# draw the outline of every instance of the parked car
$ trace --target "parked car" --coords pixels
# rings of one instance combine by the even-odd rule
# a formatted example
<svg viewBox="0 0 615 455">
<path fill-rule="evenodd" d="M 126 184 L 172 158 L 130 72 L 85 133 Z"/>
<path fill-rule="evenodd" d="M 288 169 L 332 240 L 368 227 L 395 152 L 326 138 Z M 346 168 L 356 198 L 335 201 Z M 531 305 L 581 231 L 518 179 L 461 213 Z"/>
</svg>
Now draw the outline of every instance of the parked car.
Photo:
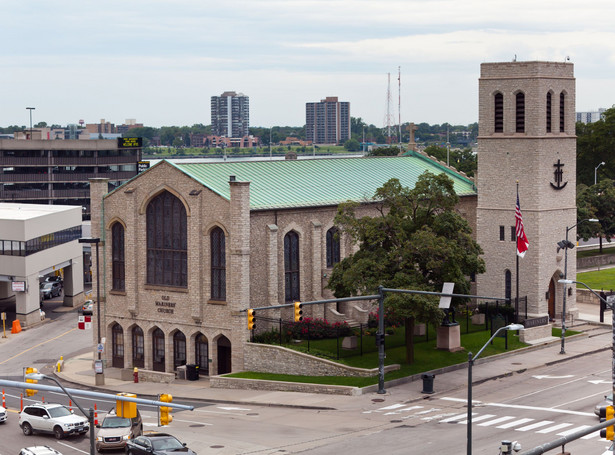
<svg viewBox="0 0 615 455">
<path fill-rule="evenodd" d="M 26 436 L 32 435 L 35 432 L 52 433 L 58 439 L 74 434 L 84 434 L 88 432 L 89 428 L 89 424 L 88 419 L 74 414 L 74 412 L 67 407 L 59 404 L 47 403 L 38 403 L 25 406 L 19 416 L 19 425 Z"/>
<path fill-rule="evenodd" d="M 93 301 L 91 300 L 86 300 L 82 306 L 82 314 L 85 315 L 93 315 Z"/>
<path fill-rule="evenodd" d="M 45 278 L 45 282 L 55 282 L 59 283 L 62 288 L 63 286 L 63 280 L 61 276 L 49 276 Z"/>
<path fill-rule="evenodd" d="M 108 449 L 124 449 L 128 441 L 133 439 L 141 435 L 143 427 L 141 415 L 137 409 L 137 416 L 131 419 L 117 416 L 114 411 L 109 412 L 97 427 L 96 438 L 96 447 L 97 451 Z"/>
<path fill-rule="evenodd" d="M 609 394 L 604 396 L 604 399 L 597 404 L 596 405 L 594 411 L 595 415 L 599 417 L 600 412 L 600 408 L 613 405 L 613 395 L 614 394 L 610 393 Z"/>
<path fill-rule="evenodd" d="M 49 299 L 60 295 L 62 290 L 61 284 L 57 282 L 43 282 L 40 286 L 40 294 L 43 299 Z"/>
<path fill-rule="evenodd" d="M 22 448 L 18 455 L 62 455 L 60 452 L 48 446 L 33 446 L 32 447 Z"/>
<path fill-rule="evenodd" d="M 5 408 L 1 406 L 0 407 L 0 423 L 5 423 L 8 417 L 8 414 Z"/>
<path fill-rule="evenodd" d="M 140 436 L 132 440 L 128 440 L 126 444 L 126 455 L 168 455 L 180 453 L 183 455 L 197 455 L 194 451 L 186 447 L 186 444 L 181 442 L 172 435 L 164 433 L 152 432 Z"/>
</svg>

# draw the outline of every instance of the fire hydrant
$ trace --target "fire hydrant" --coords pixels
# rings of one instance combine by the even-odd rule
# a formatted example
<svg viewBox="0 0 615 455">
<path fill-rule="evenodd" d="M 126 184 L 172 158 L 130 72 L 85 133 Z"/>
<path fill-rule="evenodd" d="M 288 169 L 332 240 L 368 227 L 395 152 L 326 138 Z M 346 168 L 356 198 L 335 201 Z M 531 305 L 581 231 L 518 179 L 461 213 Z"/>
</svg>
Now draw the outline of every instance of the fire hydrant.
<svg viewBox="0 0 615 455">
<path fill-rule="evenodd" d="M 134 383 L 138 383 L 139 381 L 138 372 L 138 368 L 136 367 L 134 367 L 133 373 Z"/>
</svg>

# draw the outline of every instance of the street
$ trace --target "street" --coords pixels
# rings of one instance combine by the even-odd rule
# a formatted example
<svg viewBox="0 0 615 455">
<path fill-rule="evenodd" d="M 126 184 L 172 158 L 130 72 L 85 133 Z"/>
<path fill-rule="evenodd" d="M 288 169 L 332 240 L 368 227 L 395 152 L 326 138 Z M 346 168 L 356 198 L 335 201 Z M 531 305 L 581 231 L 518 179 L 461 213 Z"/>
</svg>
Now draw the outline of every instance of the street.
<svg viewBox="0 0 615 455">
<path fill-rule="evenodd" d="M 145 430 L 161 430 L 173 434 L 198 453 L 235 454 L 266 454 L 299 453 L 313 454 L 348 453 L 358 454 L 380 452 L 395 454 L 465 453 L 467 388 L 462 386 L 448 393 L 437 393 L 409 401 L 375 394 L 356 397 L 343 405 L 332 395 L 329 401 L 331 409 L 273 406 L 266 403 L 245 405 L 233 403 L 173 400 L 177 403 L 195 405 L 195 411 L 173 411 L 172 425 L 162 428 L 157 427 L 157 409 L 150 406 L 139 406 Z M 611 352 L 593 354 L 474 385 L 473 454 L 496 454 L 501 440 L 518 440 L 525 450 L 597 423 L 593 408 L 611 388 Z M 77 310 L 73 310 L 52 321 L 0 342 L 0 378 L 21 381 L 24 366 L 34 366 L 48 375 L 59 356 L 90 355 L 92 343 L 92 332 L 76 329 Z M 50 435 L 24 436 L 17 424 L 21 390 L 5 388 L 5 398 L 9 413 L 8 422 L 0 426 L 0 455 L 15 454 L 23 447 L 39 444 L 49 445 L 64 454 L 89 453 L 89 435 L 56 440 Z M 572 453 L 601 453 L 609 444 L 594 433 L 565 447 Z M 96 404 L 99 422 L 116 401 L 79 397 L 79 404 L 86 410 Z M 36 396 L 23 399 L 25 404 L 42 399 L 69 405 L 68 398 L 62 393 L 39 392 Z M 404 384 L 396 387 L 396 397 L 403 397 Z M 477 370 L 491 367 L 487 363 L 475 366 Z M 558 359 L 557 349 L 553 349 L 553 361 Z M 72 402 L 75 413 L 80 412 Z"/>
</svg>

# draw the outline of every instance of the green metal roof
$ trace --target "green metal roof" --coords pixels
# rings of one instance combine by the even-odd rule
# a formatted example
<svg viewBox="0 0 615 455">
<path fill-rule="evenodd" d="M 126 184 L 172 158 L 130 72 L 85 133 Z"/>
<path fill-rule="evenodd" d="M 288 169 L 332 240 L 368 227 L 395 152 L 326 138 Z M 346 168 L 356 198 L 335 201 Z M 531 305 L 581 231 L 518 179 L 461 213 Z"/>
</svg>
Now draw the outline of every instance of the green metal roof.
<svg viewBox="0 0 615 455">
<path fill-rule="evenodd" d="M 476 195 L 476 189 L 472 181 L 421 155 L 412 156 L 355 158 L 339 158 L 249 161 L 209 163 L 187 163 L 167 162 L 226 199 L 230 200 L 229 176 L 235 176 L 237 181 L 250 182 L 250 206 L 251 210 L 331 205 L 336 205 L 349 200 L 362 201 L 373 197 L 375 191 L 391 178 L 398 178 L 403 186 L 413 188 L 419 176 L 426 171 L 438 174 L 445 172 L 454 182 L 454 188 L 459 196 Z"/>
</svg>

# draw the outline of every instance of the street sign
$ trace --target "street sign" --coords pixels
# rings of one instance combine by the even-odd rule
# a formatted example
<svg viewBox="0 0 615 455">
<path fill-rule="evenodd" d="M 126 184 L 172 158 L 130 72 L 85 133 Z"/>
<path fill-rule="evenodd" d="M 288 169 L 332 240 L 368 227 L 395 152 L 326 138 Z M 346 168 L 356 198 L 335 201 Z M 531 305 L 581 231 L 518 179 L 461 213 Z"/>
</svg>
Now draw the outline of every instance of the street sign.
<svg viewBox="0 0 615 455">
<path fill-rule="evenodd" d="M 97 346 L 97 352 L 102 353 L 104 352 L 104 345 L 101 343 L 100 342 Z"/>
</svg>

